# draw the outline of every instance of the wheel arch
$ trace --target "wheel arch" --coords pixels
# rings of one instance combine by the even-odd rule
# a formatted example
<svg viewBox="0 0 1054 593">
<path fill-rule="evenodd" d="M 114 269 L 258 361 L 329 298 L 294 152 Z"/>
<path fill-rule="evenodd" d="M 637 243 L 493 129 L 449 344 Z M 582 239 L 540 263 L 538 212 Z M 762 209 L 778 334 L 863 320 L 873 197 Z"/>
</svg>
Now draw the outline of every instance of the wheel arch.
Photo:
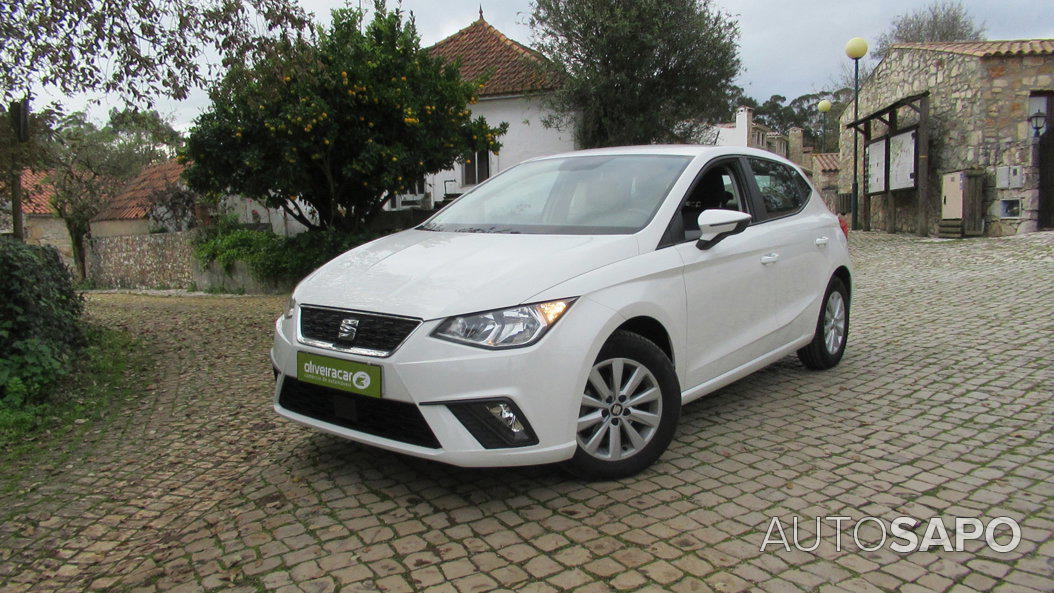
<svg viewBox="0 0 1054 593">
<path fill-rule="evenodd" d="M 849 297 L 852 298 L 852 289 L 851 276 L 850 272 L 846 266 L 839 266 L 832 275 L 832 277 L 836 277 L 840 279 L 845 287 Z"/>
<path fill-rule="evenodd" d="M 670 336 L 664 325 L 659 321 L 653 317 L 645 315 L 638 315 L 627 320 L 617 327 L 615 331 L 627 331 L 642 336 L 657 345 L 667 356 L 676 367 L 676 361 L 675 354 Z"/>
</svg>

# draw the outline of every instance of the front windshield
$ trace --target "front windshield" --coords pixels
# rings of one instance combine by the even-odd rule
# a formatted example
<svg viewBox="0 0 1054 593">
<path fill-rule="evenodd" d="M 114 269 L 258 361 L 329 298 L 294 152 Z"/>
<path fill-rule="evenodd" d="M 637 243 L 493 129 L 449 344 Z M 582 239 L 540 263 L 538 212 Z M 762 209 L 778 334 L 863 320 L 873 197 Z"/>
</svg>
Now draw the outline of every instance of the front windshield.
<svg viewBox="0 0 1054 593">
<path fill-rule="evenodd" d="M 649 222 L 691 159 L 681 155 L 608 155 L 558 158 L 529 162 L 514 167 L 460 198 L 419 228 L 425 230 L 471 232 L 554 234 L 629 234 L 640 230 Z"/>
</svg>

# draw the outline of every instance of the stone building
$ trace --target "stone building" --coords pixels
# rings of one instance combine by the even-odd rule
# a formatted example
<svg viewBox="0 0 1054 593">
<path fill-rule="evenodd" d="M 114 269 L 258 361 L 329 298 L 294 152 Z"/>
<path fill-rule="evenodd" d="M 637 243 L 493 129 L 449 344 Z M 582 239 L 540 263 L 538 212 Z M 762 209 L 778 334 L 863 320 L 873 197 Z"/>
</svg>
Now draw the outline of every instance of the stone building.
<svg viewBox="0 0 1054 593">
<path fill-rule="evenodd" d="M 838 214 L 845 214 L 849 209 L 844 200 L 840 198 L 838 185 L 840 168 L 839 153 L 813 153 L 805 154 L 807 161 L 805 167 L 811 174 L 811 180 L 823 198 L 829 209 Z"/>
<path fill-rule="evenodd" d="M 118 194 L 99 212 L 90 225 L 91 235 L 96 238 L 147 234 L 153 231 L 150 217 L 154 204 L 154 196 L 172 186 L 180 183 L 183 166 L 174 159 L 147 166 Z"/>
<path fill-rule="evenodd" d="M 47 171 L 36 172 L 27 170 L 22 173 L 22 204 L 24 240 L 27 244 L 52 246 L 58 251 L 61 260 L 69 267 L 73 267 L 72 243 L 64 221 L 60 218 L 51 205 L 52 188 L 46 181 Z"/>
<path fill-rule="evenodd" d="M 116 236 L 144 235 L 157 230 L 151 226 L 150 213 L 154 208 L 153 195 L 164 190 L 170 185 L 178 183 L 182 168 L 174 159 L 147 166 L 104 206 L 90 224 L 90 237 L 97 239 Z M 68 267 L 73 268 L 72 240 L 64 222 L 58 215 L 51 203 L 54 191 L 47 179 L 49 171 L 27 171 L 22 176 L 23 198 L 22 203 L 25 243 L 37 245 L 49 245 L 56 248 L 62 260 Z M 85 246 L 91 251 L 91 243 Z"/>
<path fill-rule="evenodd" d="M 861 120 L 911 96 L 927 96 L 929 108 L 929 198 L 920 214 L 916 191 L 908 189 L 867 197 L 863 144 L 858 169 L 861 181 L 860 215 L 865 225 L 877 230 L 915 232 L 917 221 L 928 220 L 928 233 L 934 233 L 941 224 L 943 174 L 970 170 L 982 186 L 979 212 L 981 232 L 993 237 L 1037 230 L 1041 215 L 1050 209 L 1051 191 L 1040 192 L 1041 162 L 1037 138 L 1028 117 L 1038 110 L 1050 117 L 1051 98 L 1054 94 L 1054 39 L 1039 40 L 913 43 L 896 45 L 861 85 L 859 111 Z M 841 115 L 839 194 L 851 192 L 853 143 L 853 131 L 844 127 L 852 120 L 852 108 Z M 919 121 L 919 114 L 911 109 L 900 107 L 898 125 L 901 130 Z M 873 119 L 872 139 L 884 134 L 882 122 Z M 1045 172 L 1053 165 L 1054 158 L 1045 157 Z"/>
</svg>

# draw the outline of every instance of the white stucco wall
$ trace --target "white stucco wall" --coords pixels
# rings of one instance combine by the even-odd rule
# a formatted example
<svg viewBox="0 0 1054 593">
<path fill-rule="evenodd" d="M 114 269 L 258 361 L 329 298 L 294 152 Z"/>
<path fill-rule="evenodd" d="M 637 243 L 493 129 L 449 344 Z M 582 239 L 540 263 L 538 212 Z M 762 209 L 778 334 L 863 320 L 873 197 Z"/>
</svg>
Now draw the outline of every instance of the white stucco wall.
<svg viewBox="0 0 1054 593">
<path fill-rule="evenodd" d="M 54 215 L 24 215 L 23 220 L 26 243 L 34 245 L 49 245 L 56 248 L 64 264 L 73 270 L 72 246 L 70 236 L 63 220 Z"/>
<path fill-rule="evenodd" d="M 96 221 L 90 223 L 91 235 L 95 238 L 100 238 L 118 236 L 149 234 L 150 230 L 149 222 L 145 219 L 108 220 Z"/>
<path fill-rule="evenodd" d="M 305 226 L 280 208 L 268 208 L 253 200 L 236 196 L 229 196 L 222 200 L 222 209 L 237 216 L 239 222 L 246 224 L 269 224 L 274 233 L 287 236 L 298 234 L 307 230 Z M 301 208 L 306 208 L 305 204 L 301 203 Z"/>
<path fill-rule="evenodd" d="M 545 108 L 543 96 L 515 96 L 502 98 L 484 98 L 470 108 L 474 117 L 483 116 L 491 126 L 496 126 L 503 122 L 509 123 L 508 131 L 501 138 L 502 147 L 498 154 L 490 155 L 490 167 L 492 176 L 512 166 L 531 158 L 575 150 L 573 130 L 559 130 L 544 126 L 543 121 L 550 112 Z M 453 169 L 426 176 L 426 190 L 433 203 L 443 200 L 444 193 L 463 193 L 472 187 L 462 185 L 462 172 L 459 164 Z"/>
<path fill-rule="evenodd" d="M 758 143 L 752 143 L 749 137 L 753 127 L 753 110 L 747 107 L 739 107 L 736 111 L 734 124 L 723 124 L 716 127 L 717 133 L 715 144 L 719 146 L 757 146 Z"/>
</svg>

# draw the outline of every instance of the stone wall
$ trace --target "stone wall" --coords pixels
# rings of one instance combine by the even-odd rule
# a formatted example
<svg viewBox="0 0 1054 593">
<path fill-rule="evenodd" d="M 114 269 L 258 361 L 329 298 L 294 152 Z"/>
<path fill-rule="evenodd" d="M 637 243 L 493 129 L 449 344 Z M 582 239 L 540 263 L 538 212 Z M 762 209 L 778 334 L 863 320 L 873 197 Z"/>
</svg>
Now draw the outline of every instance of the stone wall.
<svg viewBox="0 0 1054 593">
<path fill-rule="evenodd" d="M 99 288 L 192 288 L 234 293 L 271 294 L 289 292 L 293 285 L 284 283 L 262 282 L 253 278 L 245 264 L 238 261 L 227 270 L 213 263 L 203 267 L 194 255 L 193 238 L 195 231 L 99 237 L 91 238 L 87 259 L 87 272 L 89 280 Z M 393 232 L 418 224 L 432 213 L 427 211 L 407 210 L 381 213 L 371 224 L 372 231 Z"/>
<path fill-rule="evenodd" d="M 88 277 L 96 286 L 114 288 L 187 288 L 193 281 L 193 250 L 191 232 L 163 233 L 92 238 L 87 261 Z"/>
<path fill-rule="evenodd" d="M 844 214 L 840 210 L 841 205 L 839 197 L 839 176 L 838 171 L 824 171 L 814 162 L 809 163 L 813 170 L 810 179 L 829 209 L 837 214 Z"/>
<path fill-rule="evenodd" d="M 192 265 L 192 271 L 194 280 L 193 285 L 197 290 L 206 290 L 237 294 L 279 294 L 290 293 L 295 286 L 296 282 L 284 282 L 262 281 L 255 278 L 250 271 L 248 265 L 240 261 L 234 262 L 230 267 L 226 268 L 214 262 L 204 266 L 195 258 Z"/>
<path fill-rule="evenodd" d="M 3 197 L 0 197 L 0 234 L 13 232 L 13 226 L 11 214 L 11 206 L 9 202 L 5 201 Z"/>
<path fill-rule="evenodd" d="M 980 98 L 986 109 L 983 120 L 977 128 L 981 138 L 977 152 L 981 165 L 987 169 L 985 196 L 990 235 L 1007 235 L 1037 230 L 1039 199 L 1039 173 L 1032 141 L 1033 133 L 1027 119 L 1029 115 L 1029 96 L 1032 91 L 1054 91 L 1054 56 L 1027 56 L 1014 58 L 986 58 L 983 63 L 990 84 L 981 89 Z M 1025 175 L 1023 187 L 1012 189 L 995 189 L 995 168 L 1001 166 L 1023 166 Z M 1021 217 L 1017 218 L 1000 218 L 1000 200 L 1020 200 Z"/>
<path fill-rule="evenodd" d="M 936 51 L 895 49 L 861 85 L 859 116 L 866 116 L 904 97 L 930 91 L 931 153 L 929 216 L 933 233 L 940 219 L 941 173 L 968 169 L 982 169 L 986 172 L 985 190 L 986 226 L 989 235 L 1003 235 L 1034 230 L 1038 204 L 1038 173 L 1033 167 L 1027 109 L 1030 92 L 1051 89 L 1054 85 L 1054 56 L 981 58 Z M 916 192 L 908 189 L 892 197 L 882 196 L 866 200 L 863 168 L 863 142 L 860 143 L 861 217 L 870 214 L 872 229 L 915 232 Z M 853 141 L 853 132 L 843 128 L 853 118 L 851 105 L 841 116 L 840 154 L 841 170 L 839 191 L 851 192 Z M 1022 165 L 1031 170 L 1022 189 L 1000 190 L 995 189 L 996 168 L 1003 165 Z M 999 200 L 1022 199 L 1021 217 L 1012 219 L 1001 218 Z M 917 123 L 917 116 L 909 109 L 900 109 L 900 128 Z M 877 137 L 886 132 L 877 120 L 873 125 L 872 137 Z M 863 212 L 869 200 L 870 211 Z"/>
</svg>

